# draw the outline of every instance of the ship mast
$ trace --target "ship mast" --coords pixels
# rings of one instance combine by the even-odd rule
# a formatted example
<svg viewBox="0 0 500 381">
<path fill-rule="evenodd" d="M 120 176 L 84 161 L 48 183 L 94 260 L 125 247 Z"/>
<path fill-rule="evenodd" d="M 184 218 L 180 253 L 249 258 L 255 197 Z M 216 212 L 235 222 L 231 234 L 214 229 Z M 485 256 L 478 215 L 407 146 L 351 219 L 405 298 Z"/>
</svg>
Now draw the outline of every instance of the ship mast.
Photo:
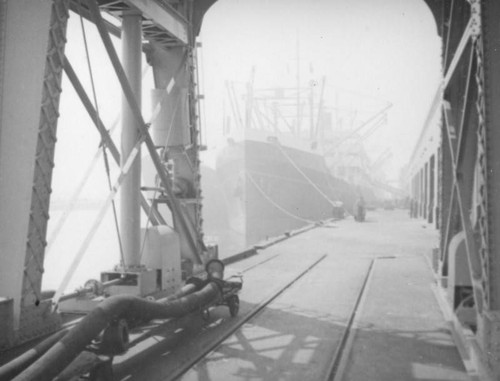
<svg viewBox="0 0 500 381">
<path fill-rule="evenodd" d="M 325 90 L 326 78 L 324 75 L 322 78 L 320 95 L 319 99 L 317 117 L 316 123 L 315 127 L 311 127 L 312 140 L 317 141 L 318 137 L 321 133 L 321 140 L 323 140 L 324 132 L 324 126 L 322 125 L 323 113 L 324 91 Z"/>
<path fill-rule="evenodd" d="M 313 140 L 315 135 L 314 130 L 314 87 L 315 83 L 313 78 L 310 81 L 310 88 L 309 101 L 310 105 L 309 126 L 309 136 L 310 140 Z"/>
<path fill-rule="evenodd" d="M 300 83 L 300 49 L 299 32 L 297 29 L 296 48 L 296 57 L 297 65 L 296 78 L 297 82 L 296 87 L 297 87 L 296 98 L 296 118 L 297 116 L 296 125 L 296 134 L 299 138 L 300 134 L 301 106 Z"/>
<path fill-rule="evenodd" d="M 245 119 L 245 129 L 251 129 L 252 125 L 253 94 L 253 90 L 255 74 L 255 66 L 252 66 L 250 78 L 248 83 L 247 84 L 246 110 Z"/>
</svg>

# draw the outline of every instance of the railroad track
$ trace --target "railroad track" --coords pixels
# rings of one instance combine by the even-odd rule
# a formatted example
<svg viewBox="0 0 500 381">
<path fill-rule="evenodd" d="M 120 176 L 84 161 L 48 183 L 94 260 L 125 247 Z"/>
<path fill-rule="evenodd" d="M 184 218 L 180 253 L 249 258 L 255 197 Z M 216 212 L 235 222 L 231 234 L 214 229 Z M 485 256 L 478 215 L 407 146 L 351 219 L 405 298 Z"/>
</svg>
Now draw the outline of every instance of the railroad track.
<svg viewBox="0 0 500 381">
<path fill-rule="evenodd" d="M 326 254 L 325 254 L 311 264 L 292 279 L 274 291 L 262 301 L 248 312 L 245 316 L 239 319 L 238 323 L 232 326 L 215 340 L 208 345 L 206 349 L 171 372 L 165 379 L 165 381 L 172 381 L 178 379 L 204 358 L 218 347 L 228 338 L 240 329 L 245 324 L 255 317 L 267 306 L 282 294 L 326 258 Z M 258 263 L 248 267 L 241 271 L 242 272 L 248 271 L 270 260 L 279 255 L 279 254 L 276 255 Z"/>
<path fill-rule="evenodd" d="M 328 367 L 328 372 L 325 381 L 341 381 L 342 379 L 345 368 L 345 364 L 350 352 L 353 337 L 352 333 L 356 317 L 360 308 L 372 271 L 376 259 L 372 259 L 360 289 L 346 326 L 342 334 L 340 342 L 335 351 L 331 361 Z"/>
<path fill-rule="evenodd" d="M 245 315 L 238 323 L 232 326 L 215 340 L 208 345 L 205 350 L 195 356 L 174 370 L 165 380 L 172 381 L 177 380 L 202 361 L 211 353 L 217 350 L 217 348 L 231 336 L 243 327 L 243 325 L 257 318 L 258 314 L 265 308 L 325 259 L 326 255 L 323 255 L 290 281 L 277 289 Z M 376 259 L 372 259 L 365 274 L 354 304 L 350 313 L 344 329 L 336 346 L 333 351 L 331 361 L 327 364 L 324 381 L 338 381 L 342 380 L 347 358 L 348 358 L 351 348 L 356 317 L 360 308 L 367 289 L 368 282 Z M 240 272 L 245 272 L 273 259 L 275 255 L 263 261 L 248 267 Z"/>
</svg>

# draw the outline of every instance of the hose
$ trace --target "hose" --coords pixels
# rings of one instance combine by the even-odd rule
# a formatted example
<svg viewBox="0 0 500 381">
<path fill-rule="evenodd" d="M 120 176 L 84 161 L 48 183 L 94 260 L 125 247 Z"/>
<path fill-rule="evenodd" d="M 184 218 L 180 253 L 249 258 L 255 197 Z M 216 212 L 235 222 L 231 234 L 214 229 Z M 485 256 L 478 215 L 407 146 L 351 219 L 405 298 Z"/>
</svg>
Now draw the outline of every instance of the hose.
<svg viewBox="0 0 500 381">
<path fill-rule="evenodd" d="M 152 319 L 181 317 L 195 310 L 211 304 L 221 298 L 222 290 L 218 279 L 212 279 L 200 290 L 173 300 L 167 300 L 163 303 L 152 301 L 129 295 L 120 295 L 109 297 L 102 302 L 84 318 L 59 341 L 55 344 L 43 355 L 13 380 L 15 381 L 40 381 L 51 380 L 70 364 L 87 345 L 103 330 L 112 322 L 121 319 L 148 321 Z"/>
<path fill-rule="evenodd" d="M 34 347 L 29 349 L 21 355 L 0 367 L 0 381 L 6 381 L 10 380 L 34 362 L 48 350 L 57 342 L 64 337 L 70 328 L 66 328 L 49 336 Z"/>
</svg>

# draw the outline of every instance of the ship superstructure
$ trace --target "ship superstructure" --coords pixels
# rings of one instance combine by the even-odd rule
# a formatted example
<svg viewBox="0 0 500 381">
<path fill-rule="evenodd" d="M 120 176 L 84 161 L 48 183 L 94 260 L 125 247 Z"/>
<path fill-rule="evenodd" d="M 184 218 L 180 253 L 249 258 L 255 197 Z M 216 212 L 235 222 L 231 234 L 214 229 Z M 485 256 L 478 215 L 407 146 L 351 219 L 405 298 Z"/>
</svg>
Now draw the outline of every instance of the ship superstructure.
<svg viewBox="0 0 500 381">
<path fill-rule="evenodd" d="M 219 154 L 216 165 L 219 180 L 224 193 L 229 227 L 240 240 L 241 245 L 248 245 L 302 226 L 332 217 L 333 209 L 343 204 L 350 205 L 354 202 L 354 192 L 348 183 L 332 176 L 325 162 L 321 142 L 325 137 L 324 130 L 330 128 L 330 116 L 322 109 L 322 95 L 318 96 L 317 83 L 312 82 L 310 87 L 254 89 L 252 85 L 247 85 L 246 94 L 239 99 L 233 83 L 227 84 L 231 114 L 224 122 L 227 145 Z"/>
</svg>

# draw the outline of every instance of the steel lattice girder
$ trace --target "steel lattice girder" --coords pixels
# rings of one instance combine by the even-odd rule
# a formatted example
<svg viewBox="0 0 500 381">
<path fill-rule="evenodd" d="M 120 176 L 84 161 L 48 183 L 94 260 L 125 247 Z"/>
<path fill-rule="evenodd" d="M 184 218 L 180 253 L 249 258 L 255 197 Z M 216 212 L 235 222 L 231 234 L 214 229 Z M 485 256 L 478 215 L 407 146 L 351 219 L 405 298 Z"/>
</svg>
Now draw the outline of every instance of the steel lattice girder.
<svg viewBox="0 0 500 381">
<path fill-rule="evenodd" d="M 0 193 L 0 207 L 2 214 L 0 233 L 1 248 L 7 255 L 0 256 L 0 287 L 3 295 L 13 299 L 12 312 L 12 329 L 17 332 L 17 337 L 11 336 L 9 342 L 22 342 L 54 330 L 59 325 L 58 316 L 50 313 L 50 301 L 44 301 L 41 292 L 41 284 L 43 271 L 49 206 L 60 93 L 68 11 L 68 0 L 55 0 L 51 2 L 28 1 L 20 2 L 10 1 L 1 11 L 6 21 L 0 24 L 5 45 L 0 46 L 2 66 L 0 96 L 4 112 L 0 116 L 0 175 L 2 182 Z M 0 346 L 6 345 L 0 341 Z"/>
<path fill-rule="evenodd" d="M 500 122 L 500 76 L 498 72 L 500 39 L 497 20 L 500 16 L 500 2 L 491 0 L 443 2 L 443 22 L 442 35 L 444 42 L 443 66 L 445 70 L 443 89 L 444 100 L 442 134 L 443 139 L 442 150 L 443 173 L 449 173 L 443 180 L 442 200 L 443 204 L 443 219 L 446 223 L 442 236 L 441 248 L 446 259 L 448 244 L 454 234 L 459 230 L 465 231 L 466 247 L 474 293 L 475 303 L 479 313 L 477 338 L 489 371 L 498 376 L 500 372 L 500 351 L 497 344 L 500 340 L 500 279 L 498 275 L 499 263 L 499 234 L 500 208 L 498 197 L 500 190 L 500 151 L 494 147 L 500 142 L 500 134 L 498 126 Z"/>
<path fill-rule="evenodd" d="M 123 14 L 133 12 L 141 13 L 143 19 L 142 24 L 142 32 L 145 39 L 156 43 L 165 48 L 180 46 L 187 46 L 193 43 L 195 35 L 199 33 L 204 14 L 214 4 L 216 0 L 198 0 L 194 2 L 184 1 L 170 2 L 166 0 L 145 1 L 125 0 L 99 0 L 98 5 L 100 9 L 112 15 L 118 19 L 121 19 Z M 71 10 L 90 20 L 91 16 L 87 0 L 71 0 L 70 4 Z M 108 20 L 102 20 L 103 23 L 111 33 L 118 37 L 120 36 L 121 28 Z"/>
<path fill-rule="evenodd" d="M 500 61 L 500 30 L 497 25 L 500 14 L 500 3 L 496 0 L 426 0 L 436 20 L 438 33 L 443 41 L 442 63 L 444 75 L 440 89 L 442 93 L 441 144 L 439 151 L 439 191 L 441 242 L 442 275 L 448 275 L 448 247 L 451 239 L 462 230 L 465 234 L 465 244 L 476 306 L 478 311 L 476 336 L 480 351 L 477 355 L 482 361 L 487 373 L 492 374 L 496 380 L 500 375 L 500 284 L 499 270 L 500 266 L 500 206 L 499 202 L 500 184 L 500 150 L 495 148 L 500 142 L 500 74 L 498 68 Z"/>
<path fill-rule="evenodd" d="M 64 51 L 66 40 L 66 27 L 70 0 L 54 0 L 50 2 L 36 2 L 39 7 L 27 7 L 26 2 L 9 2 L 2 0 L 0 4 L 0 86 L 1 106 L 10 111 L 0 115 L 2 144 L 0 151 L 2 157 L 0 171 L 3 179 L 1 193 L 3 201 L 2 208 L 4 215 L 17 216 L 18 223 L 6 218 L 2 219 L 1 246 L 12 255 L 2 257 L 2 267 L 14 275 L 20 281 L 14 281 L 9 274 L 2 273 L 0 280 L 2 291 L 13 299 L 12 307 L 13 317 L 4 328 L 8 328 L 10 333 L 0 336 L 0 347 L 31 338 L 54 329 L 59 324 L 56 314 L 46 313 L 50 307 L 50 300 L 43 301 L 40 288 L 43 271 L 47 224 L 51 185 L 62 71 L 65 60 Z M 186 25 L 189 33 L 187 39 L 179 35 L 176 43 L 192 43 L 199 29 L 203 15 L 214 2 L 213 0 L 201 0 L 193 4 L 187 0 L 177 3 L 179 8 L 171 13 L 177 18 L 176 11 L 184 13 L 192 20 Z M 11 101 L 21 99 L 22 95 L 16 97 L 18 90 L 24 92 L 23 112 L 15 112 L 16 108 Z M 13 54 L 9 46 L 30 55 L 29 59 L 22 59 L 22 63 L 15 61 L 19 54 Z M 18 168 L 14 178 L 10 181 L 11 171 L 9 167 L 16 160 Z M 103 21 L 105 28 L 116 33 L 120 30 L 109 22 Z M 84 6 L 87 0 L 75 1 L 70 4 L 75 8 L 76 4 Z M 156 1 L 154 6 L 170 7 L 166 2 Z M 11 334 L 13 329 L 20 332 L 19 337 L 15 338 Z M 11 117 L 12 115 L 22 115 L 22 121 Z M 39 40 L 36 50 L 29 46 Z M 33 27 L 27 28 L 19 19 L 28 23 Z M 151 29 L 151 23 L 144 22 L 145 28 Z M 38 38 L 25 37 L 35 32 Z M 27 80 L 13 83 L 21 77 Z M 134 6 L 135 2 L 129 0 L 129 6 Z M 31 22 L 31 17 L 36 17 L 37 22 Z M 101 2 L 105 5 L 111 6 L 111 2 Z M 3 242 L 14 242 L 4 246 Z M 31 70 L 34 64 L 38 70 Z M 103 126 L 97 121 L 98 128 Z M 32 126 L 38 123 L 38 129 Z M 26 89 L 33 89 L 26 94 Z M 43 313 L 46 318 L 39 318 Z M 31 135 L 24 132 L 33 131 Z M 13 12 L 14 17 L 8 17 Z"/>
<path fill-rule="evenodd" d="M 473 26 L 478 22 L 477 15 L 470 11 L 470 5 L 466 3 L 452 2 L 449 8 L 449 13 L 445 36 L 445 50 L 443 60 L 443 65 L 445 72 L 443 83 L 443 118 L 442 133 L 443 139 L 442 150 L 443 154 L 442 163 L 447 166 L 441 171 L 448 174 L 443 183 L 442 202 L 446 207 L 443 216 L 445 224 L 443 226 L 441 248 L 446 264 L 448 245 L 452 237 L 460 230 L 464 230 L 467 254 L 476 304 L 478 311 L 482 311 L 483 303 L 487 303 L 488 295 L 484 288 L 482 273 L 482 264 L 470 219 L 470 211 L 472 206 L 474 190 L 474 176 L 477 158 L 477 143 L 473 131 L 477 130 L 477 115 L 471 115 L 471 111 L 475 111 L 474 103 L 477 97 L 477 81 L 472 81 L 477 69 L 475 63 L 477 59 L 473 45 L 477 45 L 477 29 L 473 30 Z"/>
<path fill-rule="evenodd" d="M 489 0 L 482 2 L 483 6 L 481 17 L 482 21 L 483 67 L 484 95 L 482 99 L 478 99 L 478 107 L 484 107 L 485 112 L 484 119 L 484 135 L 479 138 L 485 140 L 486 149 L 484 153 L 485 157 L 481 157 L 479 165 L 482 166 L 486 179 L 486 189 L 481 189 L 487 199 L 488 224 L 487 231 L 488 235 L 487 240 L 489 248 L 489 255 L 490 267 L 488 276 L 490 280 L 490 308 L 496 310 L 500 309 L 500 265 L 500 150 L 496 146 L 500 141 L 500 73 L 498 69 L 500 61 L 500 31 L 498 27 L 498 21 L 500 17 L 500 2 Z"/>
<path fill-rule="evenodd" d="M 173 214 L 179 228 L 182 232 L 181 237 L 186 240 L 192 257 L 195 263 L 202 263 L 199 254 L 199 244 L 193 235 L 195 230 L 191 225 L 190 221 L 183 212 L 180 204 L 173 192 L 171 181 L 167 175 L 159 157 L 154 144 L 150 136 L 140 110 L 138 106 L 120 62 L 110 38 L 108 31 L 103 23 L 98 5 L 95 1 L 91 0 L 88 3 L 90 12 L 97 27 L 102 40 L 105 46 L 119 80 L 124 94 L 128 101 L 130 107 L 138 123 L 139 132 L 145 136 L 145 142 L 161 181 L 169 197 Z"/>
</svg>

